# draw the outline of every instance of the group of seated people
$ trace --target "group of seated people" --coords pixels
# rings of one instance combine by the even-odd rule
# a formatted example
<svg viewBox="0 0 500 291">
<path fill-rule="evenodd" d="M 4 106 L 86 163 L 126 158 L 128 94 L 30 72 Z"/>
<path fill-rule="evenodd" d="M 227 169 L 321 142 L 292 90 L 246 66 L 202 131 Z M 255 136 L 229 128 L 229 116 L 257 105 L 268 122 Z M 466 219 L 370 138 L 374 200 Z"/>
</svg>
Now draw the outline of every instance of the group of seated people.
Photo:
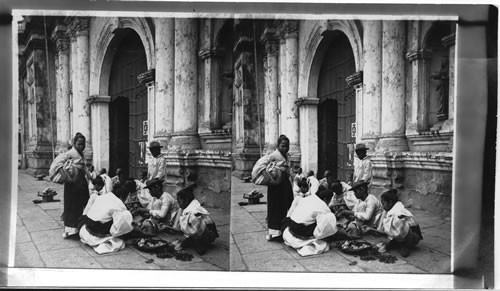
<svg viewBox="0 0 500 291">
<path fill-rule="evenodd" d="M 182 239 L 173 242 L 177 250 L 188 248 L 192 248 L 200 254 L 204 254 L 210 245 L 218 236 L 217 229 L 208 212 L 194 196 L 194 184 L 180 190 L 175 196 L 163 190 L 164 181 L 155 177 L 151 180 L 127 178 L 119 168 L 116 176 L 112 178 L 106 175 L 106 170 L 102 169 L 98 174 L 93 175 L 89 184 L 90 197 L 79 223 L 79 229 L 80 240 L 92 247 L 96 252 L 100 254 L 118 251 L 124 248 L 126 239 L 140 237 L 151 237 L 162 232 L 183 234 Z"/>
<path fill-rule="evenodd" d="M 368 182 L 361 180 L 349 184 L 335 179 L 329 169 L 325 173 L 323 179 L 319 180 L 314 176 L 314 172 L 310 171 L 304 176 L 300 168 L 294 167 L 293 185 L 294 199 L 282 227 L 282 236 L 284 243 L 297 250 L 300 255 L 305 256 L 323 253 L 329 250 L 329 241 L 338 237 L 356 239 L 367 233 L 386 234 L 389 240 L 377 245 L 379 252 L 385 252 L 389 250 L 399 248 L 400 253 L 403 257 L 407 257 L 412 249 L 422 238 L 420 229 L 413 216 L 398 199 L 397 190 L 393 189 L 383 192 L 380 200 L 368 192 Z"/>
</svg>

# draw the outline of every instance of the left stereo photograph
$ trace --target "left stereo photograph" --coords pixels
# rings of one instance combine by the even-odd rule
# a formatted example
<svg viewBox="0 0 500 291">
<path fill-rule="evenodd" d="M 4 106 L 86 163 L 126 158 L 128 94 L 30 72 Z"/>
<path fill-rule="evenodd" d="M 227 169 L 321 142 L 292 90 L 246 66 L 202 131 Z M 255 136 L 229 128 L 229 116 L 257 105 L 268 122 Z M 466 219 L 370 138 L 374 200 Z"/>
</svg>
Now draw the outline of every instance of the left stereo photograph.
<svg viewBox="0 0 500 291">
<path fill-rule="evenodd" d="M 200 38 L 211 25 L 211 20 L 195 18 L 156 18 L 133 15 L 96 16 L 89 13 L 63 12 L 49 15 L 34 11 L 14 16 L 14 53 L 18 74 L 16 79 L 18 98 L 18 176 L 16 220 L 16 226 L 10 235 L 15 237 L 15 247 L 11 254 L 16 268 L 111 269 L 229 271 L 229 239 L 232 157 L 231 90 L 227 89 L 215 94 L 214 90 L 222 88 L 218 82 L 208 82 L 204 76 L 218 67 L 219 55 L 203 54 L 203 47 L 211 48 L 215 38 Z"/>
</svg>

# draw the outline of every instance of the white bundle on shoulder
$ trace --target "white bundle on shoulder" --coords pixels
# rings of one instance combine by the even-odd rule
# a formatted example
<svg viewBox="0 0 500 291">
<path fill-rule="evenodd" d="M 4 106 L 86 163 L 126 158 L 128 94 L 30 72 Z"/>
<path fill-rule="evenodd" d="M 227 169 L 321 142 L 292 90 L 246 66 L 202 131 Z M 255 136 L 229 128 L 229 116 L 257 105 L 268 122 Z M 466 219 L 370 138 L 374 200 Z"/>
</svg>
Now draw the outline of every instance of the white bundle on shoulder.
<svg viewBox="0 0 500 291">
<path fill-rule="evenodd" d="M 281 183 L 285 173 L 288 168 L 286 161 L 273 161 L 270 155 L 267 155 L 260 158 L 256 163 L 253 168 L 252 173 L 252 182 L 257 185 L 276 185 Z"/>
</svg>

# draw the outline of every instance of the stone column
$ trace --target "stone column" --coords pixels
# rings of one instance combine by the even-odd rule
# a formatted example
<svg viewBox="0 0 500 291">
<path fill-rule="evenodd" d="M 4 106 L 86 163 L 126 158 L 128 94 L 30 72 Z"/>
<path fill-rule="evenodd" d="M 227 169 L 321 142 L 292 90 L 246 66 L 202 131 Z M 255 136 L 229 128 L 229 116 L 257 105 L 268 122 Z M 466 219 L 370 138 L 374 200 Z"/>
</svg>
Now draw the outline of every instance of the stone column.
<svg viewBox="0 0 500 291">
<path fill-rule="evenodd" d="M 382 39 L 383 43 L 382 58 L 382 70 L 383 74 L 382 83 L 381 133 L 381 135 L 376 147 L 376 151 L 404 151 L 408 150 L 408 144 L 405 135 L 405 114 L 406 110 L 405 101 L 405 65 L 404 61 L 405 39 L 405 21 L 383 21 L 383 34 Z"/>
<path fill-rule="evenodd" d="M 25 48 L 26 59 L 27 82 L 26 84 L 28 93 L 27 104 L 28 108 L 29 142 L 26 149 L 26 155 L 28 159 L 29 172 L 35 175 L 47 173 L 54 156 L 55 136 L 56 112 L 53 106 L 55 98 L 54 90 L 49 90 L 49 82 L 51 78 L 47 74 L 47 68 L 49 68 L 50 73 L 53 77 L 54 71 L 50 70 L 51 66 L 46 62 L 45 39 L 44 40 L 43 23 L 38 19 L 32 19 L 30 24 L 33 29 L 25 38 L 27 41 Z"/>
<path fill-rule="evenodd" d="M 264 43 L 267 56 L 266 60 L 267 68 L 265 72 L 266 78 L 265 78 L 267 86 L 267 94 L 265 94 L 264 107 L 265 141 L 264 152 L 268 153 L 275 150 L 277 140 L 279 135 L 278 128 L 279 121 L 278 120 L 278 74 L 278 52 L 279 44 L 275 34 L 275 31 L 266 29 L 263 35 L 262 40 Z"/>
<path fill-rule="evenodd" d="M 187 18 L 175 18 L 175 69 L 174 92 L 174 132 L 168 147 L 175 149 L 196 149 L 200 147 L 200 143 L 198 135 L 198 122 L 197 118 L 198 114 L 198 90 L 197 86 L 198 82 L 197 61 L 198 27 L 198 23 L 197 19 Z"/>
<path fill-rule="evenodd" d="M 304 173 L 310 170 L 317 171 L 318 167 L 318 110 L 319 98 L 313 98 L 301 97 L 296 102 L 296 104 L 299 109 L 300 119 L 299 118 L 300 126 L 300 134 L 301 166 Z"/>
<path fill-rule="evenodd" d="M 78 17 L 73 22 L 73 28 L 76 39 L 76 83 L 73 83 L 73 107 L 74 133 L 79 132 L 83 134 L 86 138 L 86 158 L 91 159 L 92 155 L 92 144 L 90 124 L 90 107 L 87 101 L 89 97 L 89 19 L 82 17 Z"/>
<path fill-rule="evenodd" d="M 152 69 L 140 74 L 137 78 L 140 83 L 146 87 L 147 93 L 148 111 L 147 132 L 148 138 L 148 142 L 153 140 L 153 132 L 150 121 L 153 121 L 154 112 L 155 86 L 155 71 L 156 70 Z M 153 104 L 153 106 L 150 105 Z"/>
<path fill-rule="evenodd" d="M 289 154 L 292 162 L 298 162 L 300 159 L 299 136 L 298 119 L 298 111 L 295 103 L 298 99 L 298 22 L 288 20 L 284 27 L 285 32 L 286 58 L 287 86 L 286 94 L 282 96 L 282 107 L 281 111 L 283 115 L 282 133 L 286 135 L 290 140 L 290 149 Z"/>
<path fill-rule="evenodd" d="M 78 87 L 77 80 L 77 72 L 78 74 L 77 65 L 77 46 L 76 37 L 74 33 L 70 31 L 70 88 L 70 98 L 69 102 L 70 102 L 68 111 L 69 111 L 71 126 L 70 124 L 70 129 L 71 143 L 74 136 L 77 131 L 75 129 L 75 125 L 77 121 L 77 118 L 74 111 L 75 102 L 77 87 Z"/>
<path fill-rule="evenodd" d="M 428 114 L 428 83 L 427 79 L 429 66 L 428 62 L 433 54 L 429 51 L 422 49 L 409 52 L 405 56 L 411 64 L 412 75 L 411 88 L 410 109 L 408 113 L 410 115 L 408 125 L 406 129 L 406 134 L 411 135 L 418 134 L 419 131 L 425 131 L 429 129 Z"/>
<path fill-rule="evenodd" d="M 284 116 L 282 112 L 282 101 L 284 97 L 287 93 L 287 82 L 286 59 L 286 44 L 283 32 L 280 36 L 279 45 L 279 87 L 278 110 L 279 114 L 278 115 L 278 122 L 279 120 L 278 129 L 278 135 L 283 132 Z"/>
<path fill-rule="evenodd" d="M 66 27 L 61 25 L 57 25 L 54 30 L 52 36 L 52 40 L 55 42 L 57 54 L 56 61 L 56 105 L 57 127 L 57 148 L 63 147 L 67 148 L 71 139 L 70 128 L 70 117 L 68 109 L 70 104 L 69 99 L 70 94 L 69 89 L 69 40 L 66 31 Z"/>
<path fill-rule="evenodd" d="M 260 156 L 260 143 L 261 139 L 259 127 L 262 121 L 262 112 L 258 109 L 259 103 L 259 88 L 257 88 L 255 61 L 254 52 L 253 25 L 253 20 L 235 20 L 235 35 L 236 33 L 235 46 L 233 51 L 234 61 L 234 70 L 235 74 L 234 85 L 235 106 L 234 110 L 235 116 L 235 141 L 233 145 L 234 169 L 233 175 L 241 177 L 247 176 L 251 174 L 252 167 Z M 259 86 L 263 86 L 262 82 L 258 82 Z"/>
<path fill-rule="evenodd" d="M 363 110 L 365 105 L 363 101 L 363 71 L 359 71 L 347 77 L 346 80 L 347 84 L 352 87 L 355 91 L 356 97 L 355 102 L 356 100 L 356 128 L 350 130 L 355 130 L 355 138 L 356 142 L 361 141 L 364 123 L 365 116 L 363 114 Z"/>
<path fill-rule="evenodd" d="M 111 99 L 110 96 L 104 96 L 94 95 L 87 99 L 87 103 L 89 104 L 91 112 L 91 120 L 92 130 L 90 139 L 94 141 L 93 146 L 93 158 L 92 163 L 97 171 L 102 168 L 105 168 L 109 170 L 110 162 L 109 158 L 110 148 L 110 141 L 109 134 L 110 130 L 109 123 L 109 104 Z"/>
<path fill-rule="evenodd" d="M 357 130 L 361 132 L 361 138 L 366 145 L 373 150 L 381 132 L 381 117 L 382 83 L 382 21 L 378 20 L 367 20 L 363 22 L 364 33 L 363 34 L 363 85 L 362 130 Z M 361 104 L 357 104 L 356 108 Z"/>
<path fill-rule="evenodd" d="M 151 137 L 158 140 L 165 148 L 174 129 L 174 68 L 175 64 L 174 59 L 174 18 L 155 18 L 155 58 L 156 62 L 155 71 L 156 71 L 155 78 L 156 82 L 154 100 L 148 100 L 148 112 L 149 132 L 148 139 Z"/>
<path fill-rule="evenodd" d="M 221 85 L 220 78 L 220 59 L 223 55 L 223 52 L 217 49 L 202 49 L 199 53 L 199 55 L 204 62 L 204 100 L 203 114 L 199 117 L 201 117 L 199 132 L 204 133 L 211 132 L 212 129 L 222 129 L 221 118 L 221 110 L 222 102 L 220 92 L 221 91 L 220 86 Z"/>
<path fill-rule="evenodd" d="M 452 34 L 445 37 L 442 40 L 443 45 L 449 49 L 449 91 L 448 89 L 449 94 L 448 101 L 449 99 L 448 108 L 448 120 L 444 121 L 443 125 L 441 129 L 442 132 L 451 132 L 454 130 L 455 98 L 455 70 L 454 72 L 455 66 L 455 41 L 456 35 Z"/>
</svg>

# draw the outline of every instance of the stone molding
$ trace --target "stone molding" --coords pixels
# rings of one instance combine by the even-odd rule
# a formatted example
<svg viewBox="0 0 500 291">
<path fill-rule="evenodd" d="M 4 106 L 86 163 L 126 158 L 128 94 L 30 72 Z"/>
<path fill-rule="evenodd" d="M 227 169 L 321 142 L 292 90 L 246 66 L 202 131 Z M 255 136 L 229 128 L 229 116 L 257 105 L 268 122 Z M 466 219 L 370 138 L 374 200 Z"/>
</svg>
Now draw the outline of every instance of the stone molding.
<svg viewBox="0 0 500 291">
<path fill-rule="evenodd" d="M 349 76 L 345 79 L 348 85 L 354 88 L 355 87 L 359 85 L 362 85 L 363 81 L 363 71 L 359 71 Z"/>
<path fill-rule="evenodd" d="M 216 48 L 212 48 L 214 49 L 201 49 L 198 54 L 199 57 L 203 60 L 210 58 L 218 58 L 223 56 L 224 55 L 224 51 L 222 49 Z"/>
<path fill-rule="evenodd" d="M 297 37 L 298 30 L 299 26 L 299 22 L 295 20 L 287 20 L 282 23 L 280 28 L 279 30 L 279 34 L 281 38 L 296 37 Z"/>
<path fill-rule="evenodd" d="M 318 105 L 320 100 L 318 98 L 302 97 L 300 98 L 298 98 L 298 99 L 295 103 L 297 107 L 305 106 L 309 105 L 316 106 Z"/>
<path fill-rule="evenodd" d="M 387 152 L 382 154 L 377 154 L 370 156 L 370 158 L 373 164 L 373 168 L 402 169 L 434 170 L 447 171 L 452 171 L 453 165 L 453 154 L 450 152 Z"/>
<path fill-rule="evenodd" d="M 66 27 L 62 25 L 57 25 L 54 29 L 51 38 L 54 43 L 55 43 L 57 52 L 59 53 L 65 51 L 69 50 L 69 38 L 68 36 Z"/>
<path fill-rule="evenodd" d="M 416 60 L 427 60 L 431 58 L 432 57 L 432 53 L 430 50 L 424 49 L 419 49 L 417 50 L 409 51 L 406 55 L 407 60 L 411 62 L 415 61 Z"/>
<path fill-rule="evenodd" d="M 272 28 L 266 28 L 262 34 L 260 42 L 264 44 L 266 54 L 275 54 L 279 52 L 279 41 L 277 35 L 276 30 Z"/>
<path fill-rule="evenodd" d="M 450 47 L 455 45 L 456 38 L 456 34 L 454 33 L 452 34 L 451 34 L 442 38 L 441 40 L 443 45 L 446 47 Z"/>
<path fill-rule="evenodd" d="M 166 159 L 167 166 L 200 167 L 200 166 L 209 167 L 226 168 L 231 169 L 232 165 L 232 156 L 231 152 L 227 151 L 194 150 L 186 150 L 170 151 L 168 150 L 163 153 Z"/>
<path fill-rule="evenodd" d="M 147 85 L 147 84 L 155 81 L 155 69 L 151 69 L 138 75 L 137 80 L 143 85 Z"/>
<path fill-rule="evenodd" d="M 91 95 L 87 100 L 87 101 L 89 105 L 93 104 L 102 103 L 106 103 L 106 104 L 110 103 L 111 99 L 111 97 L 110 96 L 98 95 Z"/>
<path fill-rule="evenodd" d="M 89 33 L 89 25 L 90 21 L 88 17 L 72 17 L 74 18 L 69 18 L 67 19 L 69 29 L 70 36 L 73 38 L 80 35 L 88 35 Z"/>
</svg>

